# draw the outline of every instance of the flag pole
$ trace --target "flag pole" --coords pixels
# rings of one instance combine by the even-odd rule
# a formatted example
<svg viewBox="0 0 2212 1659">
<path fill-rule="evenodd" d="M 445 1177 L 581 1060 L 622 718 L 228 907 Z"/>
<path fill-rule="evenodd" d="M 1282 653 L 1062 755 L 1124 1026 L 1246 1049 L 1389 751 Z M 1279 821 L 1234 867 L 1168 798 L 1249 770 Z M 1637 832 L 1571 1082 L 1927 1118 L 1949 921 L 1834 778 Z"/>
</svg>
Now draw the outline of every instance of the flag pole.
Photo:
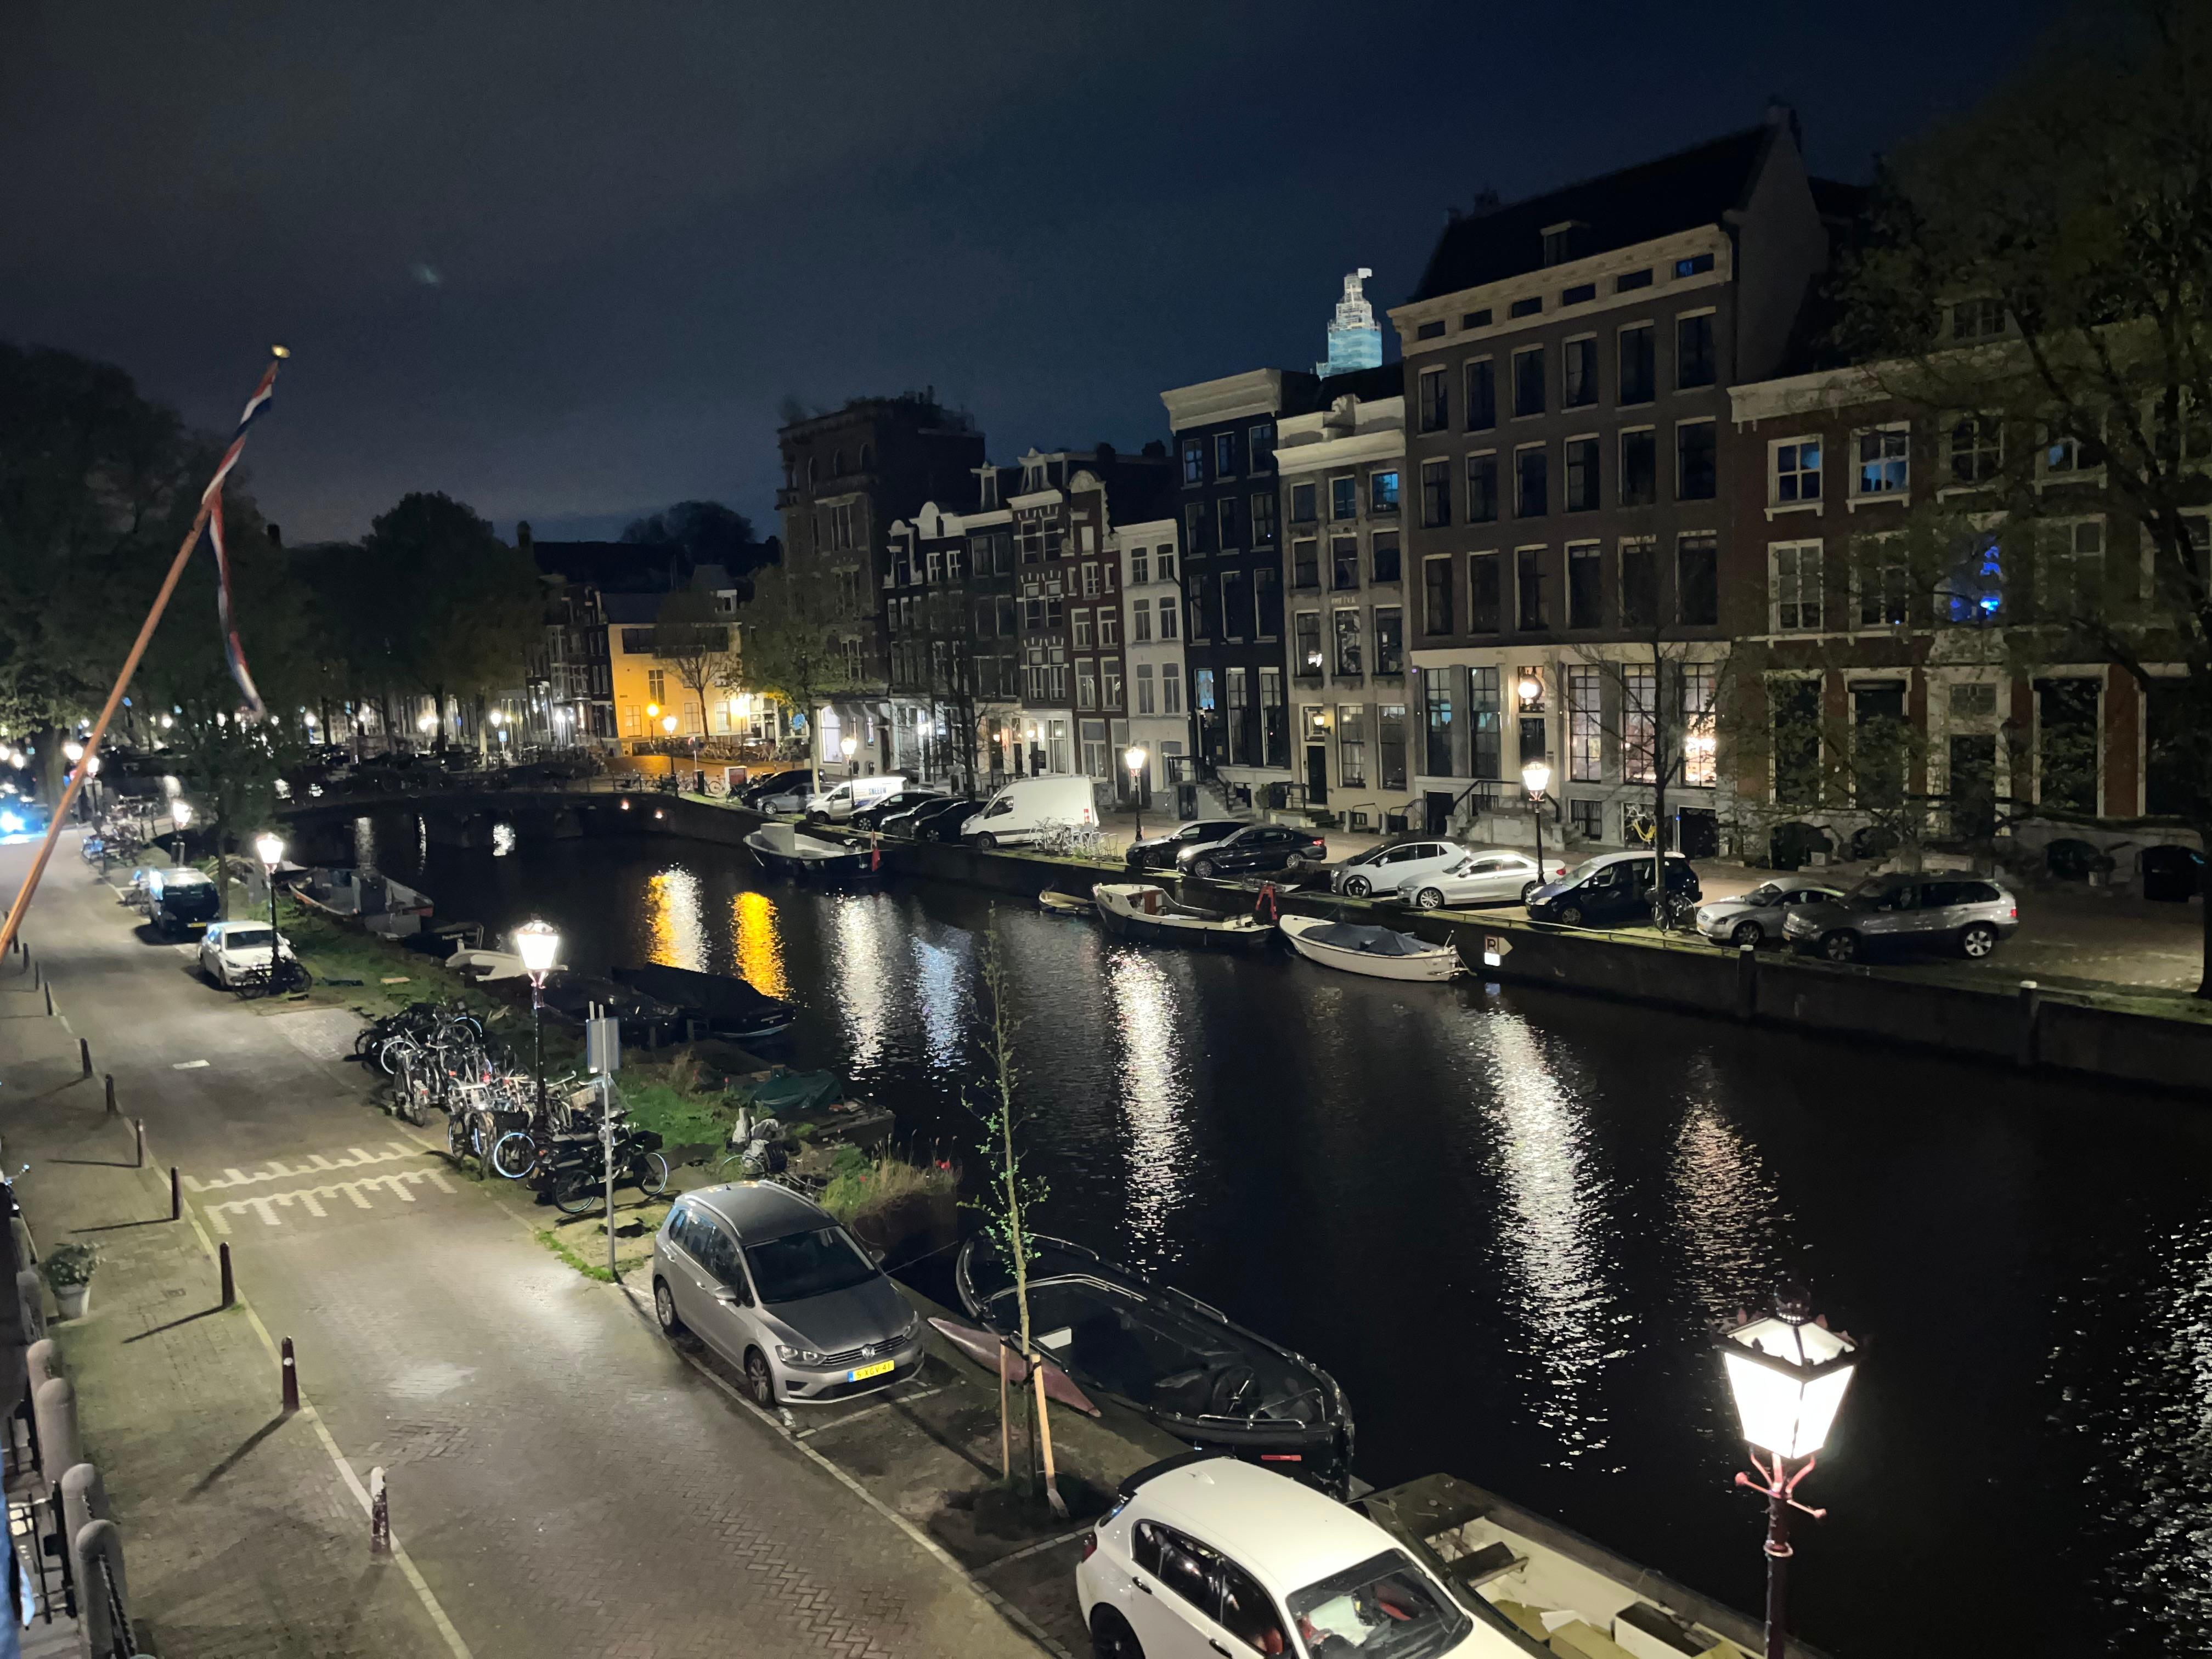
<svg viewBox="0 0 2212 1659">
<path fill-rule="evenodd" d="M 195 517 L 173 559 L 163 583 L 123 665 L 61 797 L 51 814 L 49 824 L 30 871 L 0 928 L 0 956 L 11 947 L 42 878 L 67 817 L 94 763 L 101 741 L 214 509 L 222 480 L 234 460 L 243 436 L 242 429 L 202 500 Z M 282 346 L 271 349 L 276 359 L 289 356 Z"/>
</svg>

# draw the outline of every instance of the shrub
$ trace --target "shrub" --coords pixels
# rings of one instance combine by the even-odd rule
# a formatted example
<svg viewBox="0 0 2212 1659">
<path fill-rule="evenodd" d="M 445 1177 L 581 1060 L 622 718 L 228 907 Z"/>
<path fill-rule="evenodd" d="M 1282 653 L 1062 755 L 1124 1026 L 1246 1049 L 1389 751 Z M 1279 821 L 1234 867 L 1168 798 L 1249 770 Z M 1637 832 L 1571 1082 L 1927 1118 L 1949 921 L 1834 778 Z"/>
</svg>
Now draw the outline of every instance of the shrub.
<svg viewBox="0 0 2212 1659">
<path fill-rule="evenodd" d="M 955 1168 L 917 1165 L 889 1156 L 871 1160 L 857 1148 L 848 1146 L 839 1150 L 830 1179 L 819 1200 L 825 1211 L 848 1225 L 861 1217 L 883 1211 L 914 1198 L 950 1197 L 957 1192 L 960 1173 Z"/>
<path fill-rule="evenodd" d="M 68 1243 L 58 1246 L 45 1257 L 41 1267 L 49 1285 L 57 1290 L 88 1285 L 99 1258 L 97 1248 L 88 1244 Z"/>
</svg>

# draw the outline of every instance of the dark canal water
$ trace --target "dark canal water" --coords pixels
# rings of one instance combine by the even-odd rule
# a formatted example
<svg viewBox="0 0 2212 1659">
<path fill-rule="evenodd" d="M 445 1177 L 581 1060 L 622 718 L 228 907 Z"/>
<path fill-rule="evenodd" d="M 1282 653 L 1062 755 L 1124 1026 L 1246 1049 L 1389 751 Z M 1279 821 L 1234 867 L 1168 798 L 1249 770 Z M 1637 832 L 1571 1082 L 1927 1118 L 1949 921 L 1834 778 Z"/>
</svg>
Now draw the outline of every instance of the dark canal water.
<svg viewBox="0 0 2212 1659">
<path fill-rule="evenodd" d="M 1874 1342 L 1808 1497 L 1832 1513 L 1801 1527 L 1791 1593 L 1798 1632 L 1841 1655 L 2212 1650 L 2212 1113 L 2173 1103 L 1516 988 L 1382 985 L 1276 957 L 1237 960 L 1115 945 L 1091 926 L 1001 902 L 995 920 L 1018 992 L 1024 1085 L 1036 1105 L 1051 1229 L 1146 1267 L 1321 1360 L 1346 1385 L 1358 1419 L 1358 1471 L 1378 1485 L 1446 1468 L 1496 1489 L 1750 1612 L 1762 1601 L 1761 1505 L 1729 1484 L 1741 1454 L 1707 1336 L 1716 1320 L 1794 1273 L 1838 1323 Z M 989 900 L 953 886 L 823 896 L 765 880 L 739 852 L 686 843 L 526 842 L 502 854 L 433 846 L 398 817 L 359 829 L 364 852 L 435 896 L 441 913 L 504 927 L 539 913 L 562 927 L 579 968 L 647 959 L 743 974 L 805 1007 L 794 1059 L 837 1069 L 899 1115 L 902 1133 L 964 1148 L 976 1137 L 961 1097 L 980 1079 L 974 987 Z"/>
</svg>

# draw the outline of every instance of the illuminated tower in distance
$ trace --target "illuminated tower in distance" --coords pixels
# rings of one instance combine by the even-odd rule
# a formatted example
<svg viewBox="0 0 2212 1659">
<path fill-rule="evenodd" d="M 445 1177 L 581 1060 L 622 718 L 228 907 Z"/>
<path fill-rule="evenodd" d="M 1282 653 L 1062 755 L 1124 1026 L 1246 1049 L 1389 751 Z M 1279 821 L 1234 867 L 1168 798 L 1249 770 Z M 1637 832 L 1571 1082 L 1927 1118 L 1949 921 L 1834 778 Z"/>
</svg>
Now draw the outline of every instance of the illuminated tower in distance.
<svg viewBox="0 0 2212 1659">
<path fill-rule="evenodd" d="M 1326 361 L 1316 364 L 1316 374 L 1324 378 L 1358 369 L 1379 367 L 1382 361 L 1382 335 L 1371 306 L 1364 296 L 1363 282 L 1374 273 L 1364 266 L 1345 276 L 1343 294 L 1327 331 L 1328 353 Z"/>
</svg>

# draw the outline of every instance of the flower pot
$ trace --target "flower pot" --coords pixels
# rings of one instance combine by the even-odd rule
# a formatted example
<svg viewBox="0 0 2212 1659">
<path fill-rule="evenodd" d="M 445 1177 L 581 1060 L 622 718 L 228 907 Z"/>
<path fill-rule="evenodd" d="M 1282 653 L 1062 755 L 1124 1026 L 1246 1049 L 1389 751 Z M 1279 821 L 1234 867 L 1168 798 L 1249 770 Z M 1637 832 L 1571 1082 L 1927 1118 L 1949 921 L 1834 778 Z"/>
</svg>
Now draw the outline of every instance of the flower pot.
<svg viewBox="0 0 2212 1659">
<path fill-rule="evenodd" d="M 55 1287 L 55 1294 L 62 1319 L 68 1321 L 82 1317 L 87 1310 L 90 1288 L 88 1284 Z"/>
</svg>

